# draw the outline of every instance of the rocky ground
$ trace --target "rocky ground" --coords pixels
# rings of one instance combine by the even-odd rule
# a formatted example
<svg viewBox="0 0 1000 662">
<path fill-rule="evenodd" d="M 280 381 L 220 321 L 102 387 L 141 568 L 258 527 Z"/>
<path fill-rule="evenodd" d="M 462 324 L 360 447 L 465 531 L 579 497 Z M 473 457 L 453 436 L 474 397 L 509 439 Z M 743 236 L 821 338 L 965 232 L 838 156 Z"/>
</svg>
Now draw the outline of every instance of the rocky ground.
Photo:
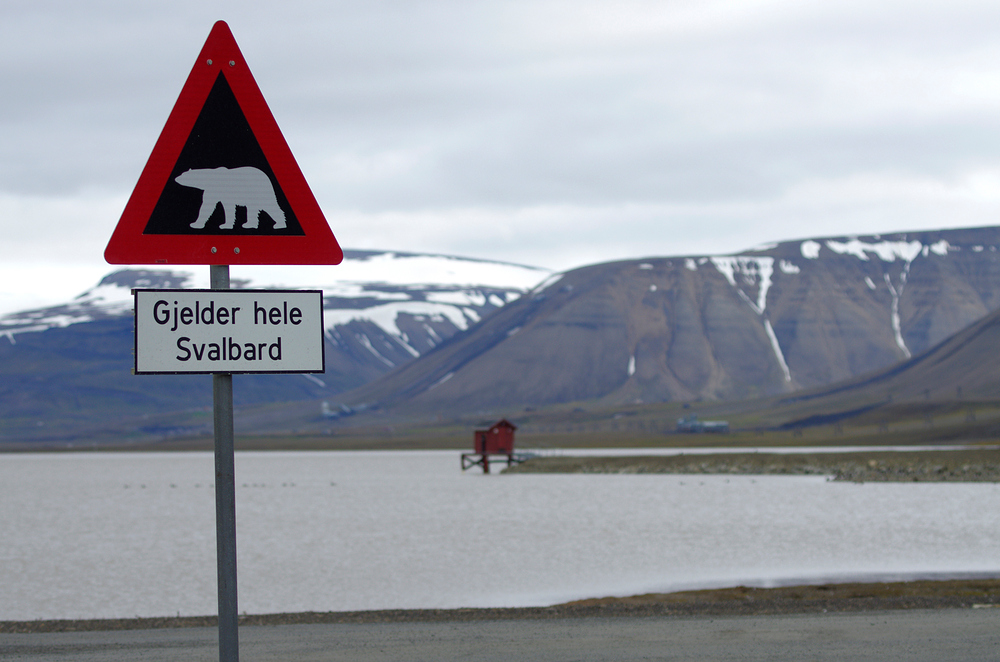
<svg viewBox="0 0 1000 662">
<path fill-rule="evenodd" d="M 547 607 L 432 610 L 394 610 L 347 612 L 314 612 L 240 616 L 242 626 L 259 626 L 297 624 L 515 620 L 602 617 L 658 617 L 767 615 L 776 614 L 871 611 L 897 609 L 1000 608 L 1000 579 L 968 579 L 964 580 L 837 584 L 772 588 L 741 587 L 626 597 L 597 598 Z M 0 633 L 62 632 L 193 627 L 216 627 L 217 618 L 206 616 L 120 619 L 0 622 Z"/>
<path fill-rule="evenodd" d="M 573 457 L 565 456 L 539 457 L 505 470 L 505 473 L 546 473 L 693 474 L 794 475 L 824 475 L 836 480 L 859 482 L 894 481 L 901 482 L 946 481 L 1000 482 L 1000 450 L 991 448 L 965 450 L 899 451 L 851 451 L 827 453 L 729 453 L 620 457 Z"/>
</svg>

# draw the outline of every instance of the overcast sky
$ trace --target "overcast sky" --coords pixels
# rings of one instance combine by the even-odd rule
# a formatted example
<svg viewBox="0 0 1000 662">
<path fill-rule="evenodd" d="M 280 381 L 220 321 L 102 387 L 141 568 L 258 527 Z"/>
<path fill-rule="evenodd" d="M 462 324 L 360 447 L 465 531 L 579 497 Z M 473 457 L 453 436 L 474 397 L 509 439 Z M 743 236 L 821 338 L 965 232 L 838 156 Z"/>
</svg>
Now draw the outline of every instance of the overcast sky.
<svg viewBox="0 0 1000 662">
<path fill-rule="evenodd" d="M 5 0 L 0 6 L 0 303 L 77 294 L 113 268 L 102 261 L 104 248 L 214 20 L 226 19 L 339 242 L 345 247 L 422 251 L 503 260 L 560 270 L 600 261 L 661 255 L 730 253 L 767 242 L 805 237 L 998 224 L 1000 198 L 1000 3 L 947 0 L 672 1 L 364 2 Z"/>
</svg>

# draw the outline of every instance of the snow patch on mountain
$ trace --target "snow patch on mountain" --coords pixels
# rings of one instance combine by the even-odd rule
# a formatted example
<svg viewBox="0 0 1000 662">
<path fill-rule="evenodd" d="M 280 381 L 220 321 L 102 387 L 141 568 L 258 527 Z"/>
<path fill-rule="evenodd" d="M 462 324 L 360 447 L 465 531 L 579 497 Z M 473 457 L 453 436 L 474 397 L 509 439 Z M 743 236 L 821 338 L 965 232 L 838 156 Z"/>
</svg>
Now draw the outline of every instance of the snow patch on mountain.
<svg viewBox="0 0 1000 662">
<path fill-rule="evenodd" d="M 426 389 L 429 391 L 447 382 L 454 376 L 455 372 L 450 372 L 446 374 L 446 375 L 430 386 Z"/>
<path fill-rule="evenodd" d="M 876 243 L 865 242 L 855 238 L 844 242 L 829 240 L 824 243 L 831 250 L 842 255 L 846 254 L 854 256 L 863 261 L 869 261 L 868 253 L 874 253 L 884 262 L 893 262 L 898 258 L 906 262 L 910 262 L 920 254 L 924 247 L 920 241 L 883 241 Z"/>
<path fill-rule="evenodd" d="M 770 322 L 765 315 L 767 304 L 767 294 L 772 285 L 772 279 L 774 272 L 774 258 L 767 256 L 762 257 L 736 256 L 711 257 L 712 263 L 726 278 L 729 283 L 737 289 L 737 293 L 762 319 L 765 331 L 772 347 L 776 359 L 782 369 L 786 383 L 791 381 L 791 374 L 786 362 L 781 348 Z M 757 286 L 756 302 L 743 290 L 743 286 Z M 782 273 L 799 274 L 799 269 L 787 269 L 783 260 L 780 265 Z"/>
<path fill-rule="evenodd" d="M 343 264 L 334 266 L 233 266 L 229 272 L 233 289 L 322 289 L 324 294 L 324 323 L 327 330 L 356 321 L 370 321 L 397 340 L 406 351 L 414 356 L 420 353 L 407 341 L 397 322 L 401 315 L 447 323 L 461 330 L 480 320 L 484 314 L 515 300 L 552 274 L 547 270 L 512 264 L 435 255 L 364 251 L 346 251 Z M 127 269 L 111 273 L 98 284 L 67 303 L 36 310 L 13 312 L 0 316 L 0 334 L 15 343 L 15 335 L 130 314 L 133 306 L 132 288 L 177 289 L 209 289 L 209 268 Z M 432 343 L 440 342 L 440 335 L 426 324 Z M 374 346 L 359 339 L 363 346 L 375 352 Z"/>
<path fill-rule="evenodd" d="M 765 330 L 779 364 L 783 372 L 785 382 L 791 382 L 791 373 L 771 324 L 769 320 L 765 319 L 764 322 Z"/>
<path fill-rule="evenodd" d="M 772 278 L 774 271 L 774 257 L 720 256 L 710 258 L 717 270 L 725 276 L 728 282 L 742 293 L 742 285 L 751 286 L 756 286 L 758 290 L 755 302 L 747 300 L 758 315 L 762 315 L 766 307 L 767 294 L 772 284 Z M 737 275 L 740 279 L 740 284 L 737 283 Z"/>
<path fill-rule="evenodd" d="M 782 273 L 789 274 L 797 274 L 801 272 L 801 268 L 795 264 L 789 261 L 785 260 L 780 260 L 779 267 Z"/>
<path fill-rule="evenodd" d="M 821 246 L 818 242 L 811 240 L 806 240 L 801 243 L 800 250 L 803 257 L 807 259 L 818 259 Z"/>
<path fill-rule="evenodd" d="M 395 364 L 390 360 L 386 358 L 375 349 L 367 335 L 363 334 L 356 334 L 356 337 L 363 346 L 379 360 L 390 368 L 395 367 Z"/>
<path fill-rule="evenodd" d="M 905 343 L 902 335 L 901 320 L 899 312 L 899 302 L 905 280 L 906 273 L 904 272 L 900 289 L 899 291 L 894 287 L 889 273 L 884 274 L 884 279 L 892 297 L 890 310 L 891 324 L 896 344 L 904 354 L 906 358 L 911 358 L 911 353 Z"/>
<path fill-rule="evenodd" d="M 559 282 L 564 277 L 564 273 L 555 273 L 536 285 L 530 290 L 533 295 L 538 296 L 545 290 Z"/>
<path fill-rule="evenodd" d="M 940 256 L 946 256 L 948 252 L 951 247 L 947 240 L 943 239 L 927 247 L 930 251 Z"/>
</svg>

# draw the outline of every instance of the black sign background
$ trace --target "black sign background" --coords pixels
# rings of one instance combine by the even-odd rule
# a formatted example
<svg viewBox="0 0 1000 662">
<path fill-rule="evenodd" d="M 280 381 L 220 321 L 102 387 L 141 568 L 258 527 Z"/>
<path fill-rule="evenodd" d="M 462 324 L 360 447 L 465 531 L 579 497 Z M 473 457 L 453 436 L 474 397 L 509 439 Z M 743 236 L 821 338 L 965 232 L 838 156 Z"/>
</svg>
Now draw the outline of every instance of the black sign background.
<svg viewBox="0 0 1000 662">
<path fill-rule="evenodd" d="M 220 71 L 144 230 L 142 234 L 195 235 L 305 235 L 288 202 L 224 75 Z M 219 228 L 224 222 L 224 214 L 221 204 L 217 206 L 203 229 L 192 228 L 191 224 L 198 218 L 203 196 L 201 190 L 179 184 L 174 179 L 187 170 L 223 167 L 234 168 L 246 166 L 254 167 L 265 173 L 270 180 L 279 206 L 285 213 L 286 227 L 275 230 L 273 221 L 266 212 L 260 213 L 260 221 L 257 228 L 242 228 L 247 219 L 247 209 L 238 206 L 234 228 L 223 230 Z"/>
</svg>

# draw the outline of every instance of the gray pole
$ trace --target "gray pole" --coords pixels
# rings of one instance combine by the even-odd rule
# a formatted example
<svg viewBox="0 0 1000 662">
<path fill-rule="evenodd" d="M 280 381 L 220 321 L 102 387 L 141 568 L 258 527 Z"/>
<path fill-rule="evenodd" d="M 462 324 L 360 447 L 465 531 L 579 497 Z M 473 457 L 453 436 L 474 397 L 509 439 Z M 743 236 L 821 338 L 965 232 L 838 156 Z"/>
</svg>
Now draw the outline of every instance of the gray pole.
<svg viewBox="0 0 1000 662">
<path fill-rule="evenodd" d="M 232 375 L 228 373 L 214 373 L 213 378 L 213 403 L 215 448 L 216 534 L 217 541 L 219 656 L 220 662 L 239 662 L 238 629 L 236 530 L 234 440 Z M 229 265 L 210 265 L 211 290 L 230 289 Z"/>
</svg>

